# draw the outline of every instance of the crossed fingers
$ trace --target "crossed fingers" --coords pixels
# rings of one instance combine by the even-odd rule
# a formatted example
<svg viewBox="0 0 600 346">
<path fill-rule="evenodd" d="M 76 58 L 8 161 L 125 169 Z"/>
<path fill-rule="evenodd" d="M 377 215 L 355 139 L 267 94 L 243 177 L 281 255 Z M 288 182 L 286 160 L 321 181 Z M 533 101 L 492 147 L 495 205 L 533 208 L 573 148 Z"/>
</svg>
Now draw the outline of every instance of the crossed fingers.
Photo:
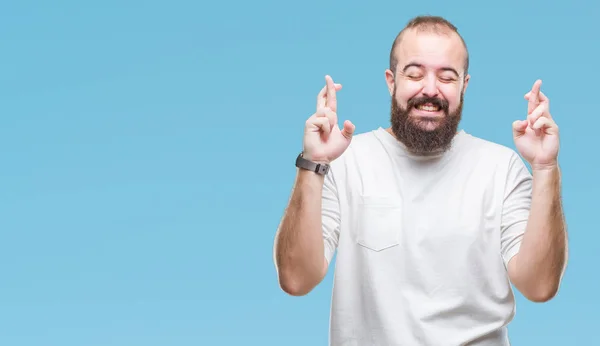
<svg viewBox="0 0 600 346">
<path fill-rule="evenodd" d="M 527 119 L 528 125 L 537 135 L 541 134 L 542 130 L 546 133 L 550 130 L 557 129 L 557 125 L 552 118 L 549 108 L 549 99 L 540 89 L 542 83 L 541 80 L 537 80 L 534 84 L 531 91 L 524 96 L 528 103 Z"/>
</svg>

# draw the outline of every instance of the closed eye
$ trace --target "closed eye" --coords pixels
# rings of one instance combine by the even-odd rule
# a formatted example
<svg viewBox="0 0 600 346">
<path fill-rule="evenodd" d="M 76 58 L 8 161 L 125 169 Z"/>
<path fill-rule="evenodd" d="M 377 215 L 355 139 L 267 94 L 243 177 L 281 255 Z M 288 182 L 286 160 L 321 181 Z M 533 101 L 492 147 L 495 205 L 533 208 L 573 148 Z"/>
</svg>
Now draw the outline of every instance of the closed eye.
<svg viewBox="0 0 600 346">
<path fill-rule="evenodd" d="M 441 77 L 443 78 L 439 78 L 444 82 L 451 82 L 455 81 L 455 78 L 449 77 Z"/>
</svg>

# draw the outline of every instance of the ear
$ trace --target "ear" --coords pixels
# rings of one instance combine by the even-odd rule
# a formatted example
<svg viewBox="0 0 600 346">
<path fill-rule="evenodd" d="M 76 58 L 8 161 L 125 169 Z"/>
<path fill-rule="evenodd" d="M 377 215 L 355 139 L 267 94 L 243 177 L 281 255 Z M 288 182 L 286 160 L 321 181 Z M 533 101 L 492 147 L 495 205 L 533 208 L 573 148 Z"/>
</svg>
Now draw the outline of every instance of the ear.
<svg viewBox="0 0 600 346">
<path fill-rule="evenodd" d="M 385 74 L 386 83 L 387 85 L 390 96 L 392 96 L 394 88 L 395 82 L 395 78 L 394 74 L 390 69 L 386 69 Z"/>
<path fill-rule="evenodd" d="M 464 79 L 463 92 L 464 93 L 465 93 L 468 86 L 469 80 L 470 80 L 470 76 L 471 75 L 467 74 Z"/>
</svg>

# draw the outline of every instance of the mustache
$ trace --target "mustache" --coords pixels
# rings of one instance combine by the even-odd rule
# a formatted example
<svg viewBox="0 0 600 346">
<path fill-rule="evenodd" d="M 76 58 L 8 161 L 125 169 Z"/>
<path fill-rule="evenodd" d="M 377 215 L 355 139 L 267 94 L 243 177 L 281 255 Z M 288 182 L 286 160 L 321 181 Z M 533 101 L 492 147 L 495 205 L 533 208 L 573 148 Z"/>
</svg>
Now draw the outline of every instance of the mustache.
<svg viewBox="0 0 600 346">
<path fill-rule="evenodd" d="M 407 105 L 409 109 L 418 106 L 426 104 L 431 104 L 438 107 L 442 110 L 446 111 L 447 112 L 449 107 L 449 103 L 445 100 L 439 98 L 433 97 L 417 97 L 408 100 Z"/>
</svg>

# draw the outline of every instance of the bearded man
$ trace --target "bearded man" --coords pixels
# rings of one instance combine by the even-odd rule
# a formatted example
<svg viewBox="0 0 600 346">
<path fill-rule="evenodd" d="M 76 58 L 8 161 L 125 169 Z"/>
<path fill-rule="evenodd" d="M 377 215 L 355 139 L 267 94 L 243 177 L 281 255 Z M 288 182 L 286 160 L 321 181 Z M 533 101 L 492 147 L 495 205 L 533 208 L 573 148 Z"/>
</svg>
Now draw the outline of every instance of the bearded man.
<svg viewBox="0 0 600 346">
<path fill-rule="evenodd" d="M 529 106 L 521 120 L 513 121 L 512 130 L 517 151 L 458 130 L 465 92 L 470 79 L 468 50 L 464 41 L 453 24 L 441 17 L 421 16 L 411 20 L 394 41 L 385 78 L 391 98 L 391 127 L 354 135 L 355 126 L 348 120 L 338 126 L 336 93 L 342 88 L 326 75 L 326 85 L 317 96 L 317 111 L 306 120 L 302 153 L 296 158 L 297 174 L 292 194 L 275 239 L 274 256 L 280 285 L 289 295 L 300 296 L 309 293 L 325 276 L 333 256 L 337 249 L 330 322 L 330 345 L 494 345 L 509 345 L 507 326 L 515 314 L 515 301 L 511 283 L 528 299 L 535 302 L 546 302 L 557 294 L 567 261 L 567 238 L 560 193 L 561 187 L 558 161 L 559 131 L 549 111 L 549 99 L 540 91 L 541 81 L 536 81 L 525 97 Z M 521 157 L 531 165 L 530 173 Z"/>
</svg>

